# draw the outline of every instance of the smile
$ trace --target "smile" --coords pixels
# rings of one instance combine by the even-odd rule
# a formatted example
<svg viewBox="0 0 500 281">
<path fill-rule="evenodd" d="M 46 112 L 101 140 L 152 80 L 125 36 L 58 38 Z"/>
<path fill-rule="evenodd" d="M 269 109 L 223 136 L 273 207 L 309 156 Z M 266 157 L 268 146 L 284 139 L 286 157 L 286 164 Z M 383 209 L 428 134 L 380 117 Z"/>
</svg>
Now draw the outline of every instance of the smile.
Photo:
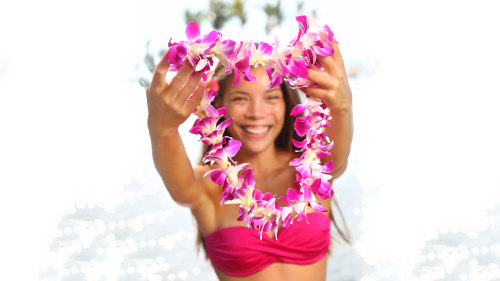
<svg viewBox="0 0 500 281">
<path fill-rule="evenodd" d="M 262 135 L 266 133 L 270 130 L 271 127 L 269 126 L 241 126 L 241 128 L 246 132 L 255 135 Z"/>
</svg>

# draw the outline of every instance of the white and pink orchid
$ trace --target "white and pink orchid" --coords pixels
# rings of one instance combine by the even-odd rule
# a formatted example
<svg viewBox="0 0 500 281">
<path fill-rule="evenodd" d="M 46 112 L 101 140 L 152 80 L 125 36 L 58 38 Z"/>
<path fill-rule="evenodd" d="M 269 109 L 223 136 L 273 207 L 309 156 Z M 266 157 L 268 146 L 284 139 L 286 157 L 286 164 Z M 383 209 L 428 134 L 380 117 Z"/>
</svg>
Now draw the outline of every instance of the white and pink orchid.
<svg viewBox="0 0 500 281">
<path fill-rule="evenodd" d="M 213 60 L 211 56 L 209 56 L 211 48 L 218 42 L 221 35 L 219 32 L 213 31 L 208 34 L 201 37 L 198 25 L 191 21 L 186 28 L 186 36 L 189 41 L 182 41 L 178 43 L 172 43 L 170 38 L 169 46 L 170 48 L 167 56 L 167 60 L 171 65 L 170 69 L 174 71 L 178 70 L 184 63 L 186 59 L 187 59 L 197 72 L 208 71 L 213 64 Z"/>
</svg>

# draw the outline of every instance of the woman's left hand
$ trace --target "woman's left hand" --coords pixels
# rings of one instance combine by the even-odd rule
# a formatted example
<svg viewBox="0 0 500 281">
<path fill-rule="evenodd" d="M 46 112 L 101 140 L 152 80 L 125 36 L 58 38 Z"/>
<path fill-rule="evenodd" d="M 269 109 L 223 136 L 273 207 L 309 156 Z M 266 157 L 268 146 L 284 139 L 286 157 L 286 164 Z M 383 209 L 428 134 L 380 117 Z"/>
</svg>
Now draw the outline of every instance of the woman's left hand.
<svg viewBox="0 0 500 281">
<path fill-rule="evenodd" d="M 324 69 L 324 71 L 319 71 L 308 69 L 308 79 L 318 85 L 314 87 L 307 87 L 301 89 L 306 95 L 322 100 L 325 105 L 329 108 L 331 112 L 342 112 L 351 110 L 352 100 L 352 95 L 342 57 L 337 44 L 333 43 L 334 54 L 332 56 L 324 57 L 317 56 L 317 58 Z"/>
</svg>

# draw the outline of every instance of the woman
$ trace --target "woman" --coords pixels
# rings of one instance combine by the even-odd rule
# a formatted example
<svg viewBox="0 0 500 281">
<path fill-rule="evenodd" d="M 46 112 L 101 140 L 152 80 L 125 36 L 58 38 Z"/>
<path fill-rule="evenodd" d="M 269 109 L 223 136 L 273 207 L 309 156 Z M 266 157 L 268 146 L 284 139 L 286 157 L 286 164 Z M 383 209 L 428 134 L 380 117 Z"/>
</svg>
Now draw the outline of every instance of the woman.
<svg viewBox="0 0 500 281">
<path fill-rule="evenodd" d="M 201 81 L 201 73 L 194 74 L 190 64 L 185 64 L 168 84 L 165 79 L 169 66 L 166 60 L 167 52 L 157 66 L 147 93 L 149 115 L 148 124 L 151 138 L 154 163 L 170 194 L 177 203 L 190 208 L 196 220 L 210 259 L 220 280 L 325 280 L 329 242 L 330 221 L 326 213 L 316 213 L 309 207 L 308 214 L 309 226 L 305 221 L 295 222 L 290 228 L 279 232 L 277 241 L 269 232 L 262 240 L 242 222 L 236 220 L 240 211 L 237 205 L 220 205 L 221 187 L 211 182 L 204 174 L 215 167 L 204 165 L 192 167 L 184 149 L 178 128 L 189 116 L 202 99 L 205 89 Z M 251 71 L 258 81 L 252 82 L 244 81 L 237 86 L 231 86 L 232 79 L 221 79 L 219 94 L 215 101 L 215 106 L 227 108 L 226 118 L 234 117 L 227 131 L 232 137 L 242 142 L 242 147 L 234 159 L 239 163 L 248 163 L 253 170 L 257 189 L 280 196 L 286 196 L 286 190 L 293 185 L 296 173 L 294 167 L 289 166 L 289 161 L 298 156 L 289 144 L 279 145 L 278 139 L 284 128 L 289 130 L 293 122 L 289 116 L 290 100 L 288 91 L 283 86 L 268 89 L 269 80 L 263 68 L 256 68 Z M 333 159 L 332 180 L 340 176 L 346 169 L 353 134 L 352 115 L 352 96 L 342 58 L 337 44 L 333 44 L 334 55 L 318 59 L 326 71 L 321 72 L 309 70 L 308 78 L 319 86 L 302 89 L 307 95 L 321 99 L 330 110 L 332 119 L 326 135 L 335 142 L 330 156 L 322 158 L 323 163 Z M 320 201 L 331 215 L 330 199 Z"/>
</svg>

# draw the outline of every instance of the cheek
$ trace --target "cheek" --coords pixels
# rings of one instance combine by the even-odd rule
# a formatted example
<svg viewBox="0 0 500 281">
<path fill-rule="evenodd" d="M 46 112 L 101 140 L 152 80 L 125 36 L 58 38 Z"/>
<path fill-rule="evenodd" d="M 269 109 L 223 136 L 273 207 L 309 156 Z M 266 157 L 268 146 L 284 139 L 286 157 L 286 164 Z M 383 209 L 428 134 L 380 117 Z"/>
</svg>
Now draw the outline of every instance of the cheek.
<svg viewBox="0 0 500 281">
<path fill-rule="evenodd" d="M 281 128 L 283 125 L 286 117 L 285 115 L 286 109 L 284 104 L 279 104 L 281 105 L 277 105 L 273 112 L 275 112 L 275 114 L 277 122 Z"/>
<path fill-rule="evenodd" d="M 242 110 L 236 106 L 227 105 L 226 107 L 225 105 L 226 110 L 225 119 L 232 118 L 233 118 L 234 121 L 241 119 L 241 115 Z"/>
</svg>

